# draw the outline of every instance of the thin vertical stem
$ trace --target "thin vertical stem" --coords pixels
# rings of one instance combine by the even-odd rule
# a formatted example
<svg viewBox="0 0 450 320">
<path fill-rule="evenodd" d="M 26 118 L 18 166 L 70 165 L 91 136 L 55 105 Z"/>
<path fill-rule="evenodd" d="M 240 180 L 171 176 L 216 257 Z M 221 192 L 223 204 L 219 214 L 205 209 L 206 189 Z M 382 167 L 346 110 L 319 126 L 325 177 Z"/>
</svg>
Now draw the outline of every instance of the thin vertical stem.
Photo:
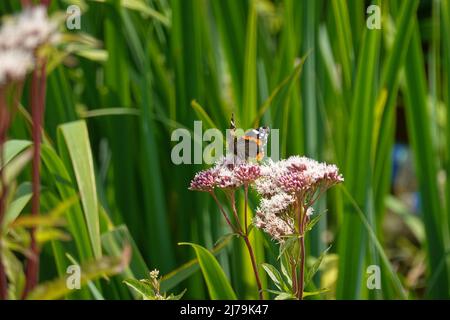
<svg viewBox="0 0 450 320">
<path fill-rule="evenodd" d="M 237 224 L 239 230 L 243 233 L 243 230 L 240 221 L 237 211 L 236 206 L 235 196 L 235 192 L 234 190 L 229 194 L 229 198 L 231 205 L 232 211 Z"/>
<path fill-rule="evenodd" d="M 21 0 L 22 9 L 23 8 L 25 8 L 31 6 L 32 3 L 31 0 Z"/>
<path fill-rule="evenodd" d="M 296 266 L 295 262 L 290 260 L 289 262 L 291 267 L 292 280 L 292 284 L 293 292 L 296 293 L 298 289 L 297 286 L 297 275 Z"/>
<path fill-rule="evenodd" d="M 5 165 L 4 152 L 3 148 L 6 141 L 7 132 L 9 125 L 9 117 L 7 108 L 6 103 L 6 96 L 4 87 L 0 87 L 0 187 L 1 185 L 0 194 L 0 231 L 2 224 L 6 208 L 7 191 L 7 187 L 5 179 L 4 170 Z M 7 300 L 7 278 L 2 259 L 2 254 L 3 250 L 2 246 L 2 242 L 0 240 L 0 300 Z"/>
<path fill-rule="evenodd" d="M 301 258 L 300 264 L 300 268 L 298 282 L 298 286 L 299 288 L 298 293 L 298 299 L 301 300 L 303 299 L 304 283 L 304 278 L 305 258 L 305 243 L 304 236 L 300 236 L 300 260 Z"/>
<path fill-rule="evenodd" d="M 298 221 L 297 220 L 298 225 L 299 241 L 299 255 L 298 259 L 299 271 L 297 277 L 297 297 L 299 300 L 303 300 L 304 282 L 305 260 L 306 255 L 305 252 L 305 239 L 304 224 L 306 213 L 304 209 L 302 201 L 299 200 L 303 197 L 297 197 Z"/>
<path fill-rule="evenodd" d="M 244 223 L 245 233 L 248 237 L 248 184 L 244 184 L 244 189 L 245 201 L 244 218 Z"/>
<path fill-rule="evenodd" d="M 32 136 L 34 143 L 32 169 L 32 189 L 33 193 L 32 198 L 32 215 L 35 216 L 39 215 L 40 207 L 40 167 L 41 145 L 41 129 L 43 124 L 43 120 L 45 107 L 46 81 L 46 61 L 41 61 L 41 67 L 33 72 L 31 87 L 31 99 L 30 103 L 32 111 L 33 125 Z M 23 296 L 25 298 L 29 291 L 35 287 L 38 281 L 39 269 L 39 249 L 37 244 L 35 235 L 36 229 L 32 228 L 30 231 L 30 236 L 31 240 L 30 249 L 32 253 L 28 260 L 26 271 L 26 284 Z"/>
<path fill-rule="evenodd" d="M 232 191 L 230 198 L 231 204 L 236 221 L 237 219 L 238 226 L 242 234 L 251 260 L 252 267 L 255 277 L 257 283 L 259 299 L 262 300 L 264 299 L 263 296 L 262 286 L 257 266 L 256 260 L 252 246 L 248 237 L 247 220 L 247 212 L 248 196 L 248 192 L 245 192 L 245 210 L 244 208 L 245 214 L 245 233 L 242 229 L 236 207 L 235 195 L 235 191 Z"/>
<path fill-rule="evenodd" d="M 264 299 L 263 294 L 262 286 L 256 262 L 256 259 L 251 244 L 247 235 L 244 235 L 243 237 L 247 248 L 248 250 L 252 265 L 253 270 L 257 284 L 258 289 L 259 299 L 262 300 Z"/>
<path fill-rule="evenodd" d="M 239 233 L 238 232 L 233 224 L 232 224 L 228 217 L 228 216 L 218 200 L 215 194 L 214 195 L 214 191 L 210 191 L 209 193 L 210 193 L 216 203 L 219 208 L 219 209 L 224 217 L 228 225 L 229 225 L 233 232 Z"/>
</svg>

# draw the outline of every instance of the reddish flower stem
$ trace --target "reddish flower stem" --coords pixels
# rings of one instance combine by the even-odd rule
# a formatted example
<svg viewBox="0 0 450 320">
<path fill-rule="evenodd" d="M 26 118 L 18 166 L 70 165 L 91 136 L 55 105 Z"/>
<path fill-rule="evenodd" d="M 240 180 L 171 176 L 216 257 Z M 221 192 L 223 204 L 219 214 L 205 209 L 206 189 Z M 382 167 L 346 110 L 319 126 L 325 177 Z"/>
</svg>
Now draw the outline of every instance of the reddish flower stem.
<svg viewBox="0 0 450 320">
<path fill-rule="evenodd" d="M 210 191 L 210 193 L 216 203 L 219 208 L 219 209 L 224 217 L 228 225 L 229 225 L 233 232 L 238 233 L 238 229 L 237 231 L 236 228 L 231 222 L 228 217 L 228 216 L 221 205 L 216 196 L 214 193 L 214 191 Z"/>
<path fill-rule="evenodd" d="M 30 103 L 31 107 L 33 123 L 32 137 L 34 142 L 32 169 L 32 189 L 33 193 L 32 198 L 32 215 L 35 216 L 39 215 L 40 207 L 40 167 L 41 145 L 41 130 L 43 123 L 43 119 L 45 108 L 46 80 L 46 61 L 42 61 L 40 69 L 36 69 L 33 73 L 31 87 L 31 99 Z M 36 240 L 35 234 L 36 230 L 33 227 L 30 231 L 31 240 L 30 249 L 32 253 L 27 262 L 26 273 L 26 283 L 23 298 L 37 285 L 39 272 L 39 249 Z"/>
<path fill-rule="evenodd" d="M 248 237 L 247 228 L 247 224 L 245 225 L 246 231 L 243 230 L 240 221 L 236 208 L 235 191 L 233 190 L 230 195 L 229 199 L 230 199 L 232 209 L 240 231 L 240 233 L 243 238 L 247 248 L 251 261 L 252 267 L 255 277 L 257 283 L 259 299 L 263 301 L 263 292 L 259 274 L 257 266 L 256 260 L 252 246 Z M 246 191 L 245 198 L 245 205 L 246 203 L 245 212 L 245 219 L 246 221 L 247 213 L 248 194 Z"/>
<path fill-rule="evenodd" d="M 245 201 L 244 218 L 245 219 L 244 222 L 245 233 L 248 237 L 248 184 L 244 184 L 244 189 Z"/>
<path fill-rule="evenodd" d="M 298 199 L 302 199 L 302 197 L 298 197 L 297 203 L 298 211 L 298 221 L 299 243 L 299 255 L 298 260 L 299 268 L 299 272 L 297 276 L 297 297 L 299 300 L 303 300 L 304 282 L 305 260 L 306 253 L 305 255 L 305 242 L 304 223 L 306 214 L 302 202 Z"/>
<path fill-rule="evenodd" d="M 23 8 L 33 5 L 32 4 L 31 0 L 21 0 L 22 9 Z"/>
<path fill-rule="evenodd" d="M 243 236 L 251 261 L 253 270 L 257 284 L 258 290 L 259 299 L 262 300 L 264 299 L 263 294 L 262 286 L 256 262 L 256 259 L 251 244 L 247 235 L 246 234 Z"/>
<path fill-rule="evenodd" d="M 304 282 L 304 278 L 305 258 L 305 245 L 304 236 L 303 236 L 301 237 L 300 238 L 300 252 L 299 250 L 300 256 L 300 268 L 297 283 L 298 281 L 298 291 L 297 296 L 299 300 L 303 300 Z"/>
<path fill-rule="evenodd" d="M 297 292 L 297 275 L 296 266 L 294 261 L 290 261 L 291 270 L 292 278 L 292 284 L 293 292 Z"/>
<path fill-rule="evenodd" d="M 234 190 L 230 192 L 229 199 L 231 205 L 233 214 L 237 224 L 239 231 L 240 229 L 241 234 L 243 234 L 243 230 L 240 221 L 237 211 L 235 197 L 235 192 Z"/>
</svg>

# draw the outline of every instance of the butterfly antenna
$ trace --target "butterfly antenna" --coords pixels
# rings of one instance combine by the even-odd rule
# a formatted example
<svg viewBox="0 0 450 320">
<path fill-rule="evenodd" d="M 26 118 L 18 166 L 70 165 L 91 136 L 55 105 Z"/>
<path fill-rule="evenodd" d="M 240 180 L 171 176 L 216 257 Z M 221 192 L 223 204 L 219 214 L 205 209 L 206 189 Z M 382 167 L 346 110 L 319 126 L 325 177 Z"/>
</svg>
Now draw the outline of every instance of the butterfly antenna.
<svg viewBox="0 0 450 320">
<path fill-rule="evenodd" d="M 235 130 L 236 128 L 234 117 L 234 113 L 231 114 L 230 129 Z"/>
</svg>

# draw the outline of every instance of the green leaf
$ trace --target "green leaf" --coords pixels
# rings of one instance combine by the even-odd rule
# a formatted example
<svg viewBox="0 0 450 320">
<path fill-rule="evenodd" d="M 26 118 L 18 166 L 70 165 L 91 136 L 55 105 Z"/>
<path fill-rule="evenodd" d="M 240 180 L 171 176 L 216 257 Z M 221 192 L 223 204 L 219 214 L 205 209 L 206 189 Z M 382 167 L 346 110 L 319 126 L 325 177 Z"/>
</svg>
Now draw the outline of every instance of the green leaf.
<svg viewBox="0 0 450 320">
<path fill-rule="evenodd" d="M 105 256 L 92 262 L 84 264 L 80 267 L 81 273 L 80 283 L 82 287 L 89 282 L 104 276 L 111 276 L 116 274 L 122 272 L 129 262 L 130 256 L 130 252 L 129 249 L 124 251 L 120 257 L 109 257 Z M 32 300 L 50 300 L 59 299 L 72 291 L 67 285 L 67 275 L 58 279 L 43 283 L 39 285 L 28 295 L 27 299 Z"/>
<path fill-rule="evenodd" d="M 438 163 L 432 135 L 432 125 L 436 125 L 431 121 L 429 113 L 424 60 L 418 27 L 416 22 L 405 63 L 409 67 L 405 69 L 405 85 L 403 89 L 405 97 L 405 109 L 408 134 L 414 154 L 414 160 L 415 170 L 420 188 L 420 194 L 424 209 L 423 216 L 427 241 L 427 248 L 430 270 L 430 274 L 438 273 L 438 268 L 442 259 L 446 259 L 444 266 L 437 277 L 437 284 L 429 294 L 432 298 L 441 298 L 448 297 L 450 292 L 450 257 L 446 255 L 450 250 L 450 244 L 449 225 L 443 221 L 448 221 L 448 217 L 444 214 L 443 205 L 439 198 L 440 190 L 437 179 L 438 173 Z"/>
<path fill-rule="evenodd" d="M 9 140 L 4 144 L 3 149 L 4 164 L 1 165 L 7 165 L 12 159 L 31 146 L 33 144 L 29 141 L 23 140 Z"/>
<path fill-rule="evenodd" d="M 43 162 L 43 166 L 48 171 L 48 178 L 54 181 L 54 185 L 61 199 L 68 199 L 77 196 L 76 188 L 73 183 L 71 178 L 63 162 L 54 149 L 49 144 L 43 144 L 41 157 Z M 93 257 L 92 247 L 90 243 L 88 231 L 81 207 L 78 203 L 70 208 L 66 214 L 69 229 L 74 239 L 76 247 L 78 251 L 79 257 L 81 263 L 92 260 L 94 256 Z"/>
<path fill-rule="evenodd" d="M 130 233 L 125 225 L 120 225 L 109 231 L 103 234 L 101 238 L 103 248 L 108 255 L 113 256 L 119 255 L 123 251 L 125 246 L 130 245 L 132 251 L 130 265 L 124 270 L 123 274 L 125 278 L 131 278 L 140 279 L 147 278 L 149 269 L 146 264 L 137 246 Z"/>
<path fill-rule="evenodd" d="M 99 210 L 93 161 L 90 142 L 86 124 L 84 121 L 76 121 L 59 126 L 59 131 L 64 141 L 68 151 L 77 182 L 86 222 L 92 247 L 95 257 L 101 257 L 100 231 L 99 226 Z"/>
<path fill-rule="evenodd" d="M 179 245 L 187 245 L 192 247 L 195 251 L 204 277 L 206 282 L 211 299 L 215 300 L 219 299 L 232 300 L 236 300 L 237 298 L 224 272 L 217 261 L 211 253 L 206 249 L 199 245 L 183 242 L 185 243 L 179 243 Z"/>
<path fill-rule="evenodd" d="M 166 296 L 166 300 L 180 300 L 184 295 L 187 291 L 187 289 L 184 289 L 181 293 L 176 295 L 172 294 L 170 294 L 167 298 Z"/>
<path fill-rule="evenodd" d="M 154 297 L 155 293 L 152 287 L 147 283 L 134 279 L 127 279 L 123 281 L 123 282 L 134 290 L 141 294 L 144 300 L 146 300 L 150 299 Z"/>
<path fill-rule="evenodd" d="M 256 0 L 250 0 L 246 34 L 246 43 L 244 67 L 244 91 L 243 89 L 244 94 L 242 106 L 242 111 L 240 119 L 242 121 L 241 125 L 245 128 L 250 125 L 256 116 L 257 104 L 257 70 L 256 66 L 257 62 L 257 21 Z"/>
<path fill-rule="evenodd" d="M 22 297 L 23 290 L 25 286 L 25 275 L 21 261 L 17 258 L 15 254 L 7 248 L 3 247 L 2 250 L 2 263 L 4 264 L 5 272 L 7 276 L 9 281 L 8 290 L 8 298 L 12 300 L 20 300 Z"/>
<path fill-rule="evenodd" d="M 87 285 L 92 294 L 96 300 L 104 300 L 104 298 L 97 287 L 95 286 L 94 282 L 90 281 L 87 281 Z M 66 255 L 72 264 L 79 265 L 75 258 L 74 258 L 69 254 L 67 253 Z"/>
<path fill-rule="evenodd" d="M 312 219 L 309 221 L 306 227 L 307 231 L 309 231 L 313 229 L 313 228 L 324 214 L 325 214 L 325 210 L 317 215 Z"/>
<path fill-rule="evenodd" d="M 383 264 L 387 271 L 393 285 L 396 290 L 399 297 L 406 300 L 407 298 L 406 291 L 402 285 L 401 281 L 396 273 L 393 269 L 388 257 L 384 251 L 382 246 L 377 237 L 366 217 L 356 202 L 345 187 L 344 185 L 340 185 L 340 187 L 344 192 L 351 204 L 354 208 L 356 212 L 358 217 L 361 221 L 366 230 L 380 257 Z"/>
<path fill-rule="evenodd" d="M 267 263 L 263 263 L 262 266 L 263 268 L 279 290 L 286 291 L 288 291 L 288 288 L 281 275 L 277 269 L 273 266 Z"/>
<path fill-rule="evenodd" d="M 316 291 L 310 292 L 304 292 L 303 295 L 304 298 L 310 296 L 319 295 L 323 293 L 325 293 L 330 291 L 330 289 L 326 288 L 321 289 Z"/>
<path fill-rule="evenodd" d="M 375 103 L 374 94 L 377 66 L 381 36 L 381 31 L 365 29 L 362 42 L 356 70 L 355 85 L 352 93 L 351 114 L 348 126 L 348 136 L 345 167 L 343 173 L 345 177 L 345 182 L 359 206 L 365 209 L 371 207 L 372 191 L 370 184 L 373 174 L 371 158 L 372 146 L 372 135 Z M 358 217 L 354 214 L 351 206 L 346 203 L 346 210 L 340 231 L 338 250 L 340 255 L 339 264 L 339 274 L 337 284 L 336 295 L 337 299 L 357 299 L 361 297 L 361 293 L 367 245 L 367 234 Z M 374 223 L 373 210 L 365 210 L 369 223 Z M 341 11 L 347 3 L 340 1 L 333 1 L 333 4 L 341 4 Z M 348 58 L 349 52 L 341 54 Z"/>
<path fill-rule="evenodd" d="M 202 106 L 195 100 L 191 100 L 191 105 L 197 115 L 202 122 L 205 129 L 214 128 L 218 128 L 217 126 L 209 116 Z"/>
<path fill-rule="evenodd" d="M 9 204 L 5 214 L 2 226 L 2 232 L 3 234 L 8 231 L 8 226 L 19 216 L 31 199 L 32 195 L 31 184 L 26 182 L 20 185 L 17 190 L 13 201 Z"/>
<path fill-rule="evenodd" d="M 275 297 L 275 300 L 295 300 L 296 298 L 296 296 L 290 293 L 283 292 L 279 294 Z"/>
<path fill-rule="evenodd" d="M 168 291 L 195 273 L 199 268 L 199 262 L 197 258 L 191 260 L 169 273 L 163 276 L 161 280 L 161 290 Z M 210 252 L 215 256 L 216 256 L 223 251 L 230 242 L 234 234 L 230 234 L 219 241 Z"/>
<path fill-rule="evenodd" d="M 318 271 L 322 261 L 325 256 L 331 247 L 330 245 L 326 250 L 324 250 L 314 263 L 309 269 L 306 275 L 304 283 L 305 283 L 305 288 L 311 282 L 314 276 L 317 272 Z"/>
<path fill-rule="evenodd" d="M 288 96 L 292 89 L 295 88 L 295 84 L 299 77 L 301 73 L 304 64 L 307 57 L 307 55 L 305 55 L 296 66 L 293 70 L 291 74 L 290 74 L 280 83 L 273 89 L 269 97 L 265 100 L 263 104 L 259 109 L 258 113 L 256 117 L 252 123 L 252 127 L 257 127 L 260 123 L 262 117 L 269 109 L 272 105 L 272 103 L 277 96 L 282 92 L 285 87 L 287 87 L 287 91 L 284 95 Z"/>
</svg>

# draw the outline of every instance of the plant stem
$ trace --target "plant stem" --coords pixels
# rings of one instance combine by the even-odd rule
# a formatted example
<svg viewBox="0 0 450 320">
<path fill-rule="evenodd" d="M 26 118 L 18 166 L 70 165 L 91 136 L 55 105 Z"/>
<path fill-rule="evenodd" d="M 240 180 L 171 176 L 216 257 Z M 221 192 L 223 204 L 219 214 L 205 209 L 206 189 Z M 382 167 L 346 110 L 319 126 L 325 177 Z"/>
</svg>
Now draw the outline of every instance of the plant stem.
<svg viewBox="0 0 450 320">
<path fill-rule="evenodd" d="M 40 207 L 40 168 L 41 146 L 41 131 L 43 120 L 45 105 L 46 81 L 46 62 L 42 61 L 40 69 L 35 69 L 33 73 L 31 87 L 31 101 L 30 103 L 32 111 L 33 125 L 32 136 L 34 143 L 32 169 L 32 189 L 33 193 L 32 198 L 32 215 L 35 216 L 39 215 Z M 35 287 L 38 281 L 39 269 L 39 248 L 38 248 L 35 235 L 36 229 L 32 228 L 30 231 L 31 240 L 30 249 L 32 253 L 28 260 L 26 271 L 26 284 L 23 296 L 25 298 L 29 291 Z"/>
<path fill-rule="evenodd" d="M 248 236 L 248 216 L 247 218 L 248 212 L 248 184 L 244 184 L 244 190 L 245 200 L 244 217 L 244 226 L 245 230 L 244 230 L 246 235 Z"/>
<path fill-rule="evenodd" d="M 289 261 L 291 268 L 292 280 L 292 284 L 293 292 L 295 292 L 296 293 L 298 289 L 297 286 L 297 279 L 296 266 L 294 261 Z"/>
<path fill-rule="evenodd" d="M 0 86 L 0 187 L 1 185 L 0 194 L 0 230 L 2 230 L 2 223 L 6 208 L 7 189 L 4 172 L 5 163 L 4 158 L 4 143 L 6 142 L 7 130 L 9 126 L 9 117 L 6 102 L 5 88 Z M 7 300 L 7 278 L 2 259 L 3 253 L 2 242 L 0 239 L 0 300 Z"/>
<path fill-rule="evenodd" d="M 236 207 L 235 196 L 234 190 L 231 194 L 230 199 L 233 210 L 233 212 L 242 236 L 246 245 L 251 261 L 253 270 L 257 284 L 258 290 L 259 299 L 261 300 L 265 299 L 263 297 L 262 285 L 260 279 L 258 270 L 256 260 L 252 246 L 248 237 L 247 220 L 247 215 L 248 193 L 246 189 L 245 196 L 245 210 L 244 208 L 245 216 L 245 233 L 242 229 Z"/>
<path fill-rule="evenodd" d="M 304 220 L 304 216 L 306 216 L 306 212 L 301 201 L 297 199 L 298 213 L 298 221 L 299 243 L 299 251 L 298 264 L 300 269 L 297 278 L 297 297 L 300 301 L 303 299 L 304 283 L 305 259 L 305 245 Z"/>
<path fill-rule="evenodd" d="M 32 2 L 31 4 L 31 0 L 21 0 L 22 9 L 23 8 L 30 6 L 31 6 Z"/>
<path fill-rule="evenodd" d="M 304 277 L 305 257 L 305 249 L 304 236 L 300 237 L 300 264 L 300 269 L 298 277 L 298 291 L 297 296 L 299 300 L 303 300 L 304 282 Z"/>
<path fill-rule="evenodd" d="M 259 299 L 262 300 L 264 299 L 263 294 L 262 286 L 258 270 L 254 253 L 251 244 L 247 235 L 244 235 L 243 237 L 247 248 L 248 250 L 252 265 L 253 270 L 257 284 L 258 289 Z"/>
<path fill-rule="evenodd" d="M 229 225 L 233 232 L 238 233 L 235 226 L 232 224 L 223 208 L 217 198 L 215 194 L 214 195 L 214 191 L 210 191 L 210 193 L 216 203 L 219 208 L 219 209 L 224 217 L 228 225 Z"/>
<path fill-rule="evenodd" d="M 231 205 L 233 214 L 237 224 L 238 228 L 243 235 L 243 230 L 240 221 L 237 211 L 236 206 L 235 195 L 235 191 L 233 190 L 230 195 L 229 198 Z"/>
</svg>

